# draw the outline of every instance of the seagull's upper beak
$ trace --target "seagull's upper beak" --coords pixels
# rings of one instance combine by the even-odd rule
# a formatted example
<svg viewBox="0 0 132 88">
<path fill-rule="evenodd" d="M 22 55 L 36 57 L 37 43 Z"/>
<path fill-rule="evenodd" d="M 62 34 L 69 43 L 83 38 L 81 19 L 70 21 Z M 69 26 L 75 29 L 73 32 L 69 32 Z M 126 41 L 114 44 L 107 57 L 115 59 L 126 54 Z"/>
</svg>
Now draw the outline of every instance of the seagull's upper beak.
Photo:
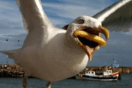
<svg viewBox="0 0 132 88">
<path fill-rule="evenodd" d="M 100 26 L 97 28 L 93 28 L 85 26 L 78 29 L 79 30 L 74 31 L 73 35 L 75 38 L 75 39 L 81 47 L 87 54 L 90 60 L 92 60 L 93 55 L 96 50 L 99 49 L 99 46 L 106 46 L 106 41 L 102 38 L 100 37 L 100 33 L 104 34 L 107 41 L 109 38 L 109 31 L 105 28 L 101 26 Z"/>
</svg>

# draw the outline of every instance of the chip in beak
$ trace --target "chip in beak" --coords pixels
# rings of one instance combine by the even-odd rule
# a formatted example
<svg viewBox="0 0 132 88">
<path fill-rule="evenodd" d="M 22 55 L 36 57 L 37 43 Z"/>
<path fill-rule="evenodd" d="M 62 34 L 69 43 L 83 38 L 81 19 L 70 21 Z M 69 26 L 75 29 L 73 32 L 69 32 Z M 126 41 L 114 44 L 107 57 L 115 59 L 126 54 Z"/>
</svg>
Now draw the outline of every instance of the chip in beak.
<svg viewBox="0 0 132 88">
<path fill-rule="evenodd" d="M 101 26 L 97 27 L 99 28 L 94 28 L 86 27 L 87 26 L 77 29 L 79 30 L 74 31 L 73 35 L 75 38 L 75 39 L 81 47 L 86 53 L 88 56 L 90 60 L 92 60 L 94 52 L 98 49 L 99 49 L 99 46 L 106 46 L 107 45 L 105 40 L 104 39 L 100 37 L 100 33 L 103 33 L 105 36 L 106 40 L 110 39 L 109 38 L 109 31 L 105 28 Z"/>
</svg>

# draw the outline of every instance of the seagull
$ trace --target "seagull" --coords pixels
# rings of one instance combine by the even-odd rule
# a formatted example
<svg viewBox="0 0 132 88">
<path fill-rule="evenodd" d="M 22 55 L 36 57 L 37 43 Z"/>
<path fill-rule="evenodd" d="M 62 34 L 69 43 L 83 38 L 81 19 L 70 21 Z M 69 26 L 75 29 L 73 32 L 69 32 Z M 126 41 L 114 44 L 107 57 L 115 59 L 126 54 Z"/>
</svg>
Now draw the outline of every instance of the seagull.
<svg viewBox="0 0 132 88">
<path fill-rule="evenodd" d="M 108 44 L 106 43 L 109 38 L 109 32 L 107 28 L 108 26 L 109 30 L 122 30 L 121 27 L 118 28 L 118 26 L 121 26 L 127 30 L 132 27 L 131 26 L 131 21 L 132 13 L 131 14 L 132 1 L 130 0 L 121 0 L 117 2 L 111 6 L 93 16 L 93 17 L 83 15 L 83 16 L 78 17 L 69 24 L 67 25 L 62 29 L 56 27 L 52 25 L 52 24 L 43 10 L 40 0 L 16 0 L 17 2 L 22 15 L 23 21 L 23 23 L 27 32 L 27 36 L 22 47 L 18 49 L 15 50 L 1 51 L 0 52 L 9 56 L 7 57 L 14 59 L 15 63 L 19 65 L 23 68 L 25 72 L 25 76 L 23 80 L 23 88 L 27 88 L 27 84 L 26 79 L 29 75 L 46 80 L 47 81 L 48 81 L 46 88 L 51 88 L 51 83 L 53 82 L 62 80 L 75 75 L 83 70 L 87 66 L 88 60 L 92 60 L 94 52 L 100 48 L 100 46 L 105 46 Z M 105 40 L 100 36 L 101 32 L 105 36 L 106 40 Z M 125 21 L 120 21 L 123 20 Z M 62 30 L 65 29 L 67 30 Z"/>
</svg>

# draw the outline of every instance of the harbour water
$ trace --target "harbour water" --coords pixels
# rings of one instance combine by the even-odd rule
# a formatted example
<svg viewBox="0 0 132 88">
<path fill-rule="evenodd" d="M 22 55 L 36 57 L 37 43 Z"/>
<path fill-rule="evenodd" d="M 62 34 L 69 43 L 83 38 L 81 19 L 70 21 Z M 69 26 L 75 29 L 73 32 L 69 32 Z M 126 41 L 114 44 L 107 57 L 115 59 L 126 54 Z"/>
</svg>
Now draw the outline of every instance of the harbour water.
<svg viewBox="0 0 132 88">
<path fill-rule="evenodd" d="M 132 88 L 132 74 L 122 74 L 122 79 L 119 81 L 106 82 L 104 81 L 90 81 L 82 80 L 68 79 L 61 81 L 52 83 L 52 88 Z M 0 78 L 0 88 L 22 88 L 22 78 Z M 43 80 L 39 79 L 32 78 L 28 78 L 28 88 L 45 88 L 45 86 L 47 82 Z"/>
</svg>

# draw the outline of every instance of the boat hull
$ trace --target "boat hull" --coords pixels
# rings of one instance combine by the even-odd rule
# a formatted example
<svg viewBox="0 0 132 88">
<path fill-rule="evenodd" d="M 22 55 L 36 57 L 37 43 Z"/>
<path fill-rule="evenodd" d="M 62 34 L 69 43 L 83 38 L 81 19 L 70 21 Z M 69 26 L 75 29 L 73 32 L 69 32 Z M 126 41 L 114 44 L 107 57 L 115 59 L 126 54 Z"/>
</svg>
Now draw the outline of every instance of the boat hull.
<svg viewBox="0 0 132 88">
<path fill-rule="evenodd" d="M 117 81 L 118 80 L 118 76 L 87 76 L 83 75 L 82 77 L 78 76 L 76 76 L 76 79 L 87 80 L 94 80 L 107 81 Z"/>
</svg>

